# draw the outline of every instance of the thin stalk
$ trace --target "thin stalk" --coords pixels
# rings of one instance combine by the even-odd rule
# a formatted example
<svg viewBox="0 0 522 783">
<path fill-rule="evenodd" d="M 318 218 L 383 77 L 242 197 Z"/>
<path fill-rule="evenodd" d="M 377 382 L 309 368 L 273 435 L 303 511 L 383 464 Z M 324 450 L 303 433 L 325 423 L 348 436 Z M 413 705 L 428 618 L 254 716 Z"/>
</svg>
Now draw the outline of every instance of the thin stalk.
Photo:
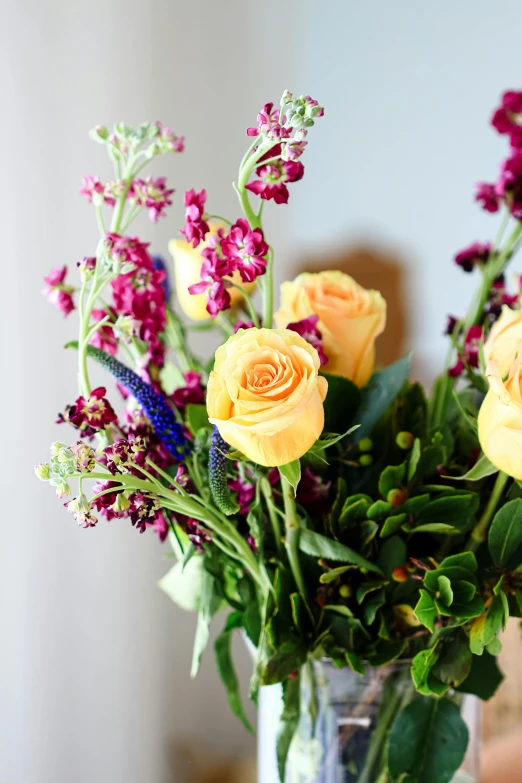
<svg viewBox="0 0 522 783">
<path fill-rule="evenodd" d="M 467 550 L 475 552 L 482 543 L 486 540 L 489 527 L 502 496 L 507 482 L 509 478 L 507 474 L 501 471 L 498 475 L 492 492 L 486 507 L 480 519 L 474 528 L 467 543 Z"/>
<path fill-rule="evenodd" d="M 290 566 L 298 591 L 313 624 L 315 624 L 315 620 L 307 602 L 307 590 L 302 570 L 299 550 L 300 528 L 300 520 L 297 514 L 297 511 L 293 487 L 284 476 L 281 475 L 285 513 L 285 546 Z"/>
<path fill-rule="evenodd" d="M 281 528 L 277 512 L 275 507 L 272 490 L 268 479 L 262 477 L 261 482 L 261 490 L 265 499 L 267 507 L 269 518 L 271 524 L 277 551 L 279 557 L 282 558 L 283 552 L 282 537 Z"/>
<path fill-rule="evenodd" d="M 177 315 L 169 308 L 167 308 L 167 332 L 170 345 L 175 352 L 181 369 L 184 373 L 194 368 L 193 358 L 188 350 L 183 326 Z"/>
<path fill-rule="evenodd" d="M 242 286 L 232 282 L 231 280 L 228 280 L 228 283 L 233 287 L 240 291 L 246 303 L 250 317 L 254 324 L 258 329 L 260 325 L 258 317 L 254 306 L 251 298 Z"/>
<path fill-rule="evenodd" d="M 273 278 L 274 252 L 270 246 L 269 250 L 263 290 L 263 326 L 268 329 L 272 329 L 274 291 Z"/>
</svg>

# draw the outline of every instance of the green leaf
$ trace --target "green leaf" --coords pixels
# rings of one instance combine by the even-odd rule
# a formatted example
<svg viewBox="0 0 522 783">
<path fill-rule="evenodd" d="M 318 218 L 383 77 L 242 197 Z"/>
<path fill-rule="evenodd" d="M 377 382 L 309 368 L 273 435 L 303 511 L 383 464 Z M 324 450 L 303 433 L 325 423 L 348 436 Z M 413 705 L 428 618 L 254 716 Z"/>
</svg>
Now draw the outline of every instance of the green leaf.
<svg viewBox="0 0 522 783">
<path fill-rule="evenodd" d="M 428 523 L 422 524 L 410 529 L 407 532 L 411 534 L 420 533 L 451 534 L 460 532 L 458 529 L 451 525 L 440 522 L 432 522 Z"/>
<path fill-rule="evenodd" d="M 160 589 L 179 606 L 186 611 L 198 611 L 200 606 L 201 593 L 202 589 L 203 565 L 201 555 L 191 559 L 184 569 L 182 561 L 177 562 L 166 575 L 161 578 L 158 582 Z"/>
<path fill-rule="evenodd" d="M 388 746 L 388 762 L 390 775 L 395 778 L 407 774 L 411 775 L 412 780 L 424 783 L 449 783 L 460 766 L 464 758 L 468 742 L 468 730 L 460 714 L 459 708 L 450 700 L 421 697 L 408 704 L 397 716 L 392 726 Z"/>
<path fill-rule="evenodd" d="M 381 473 L 378 486 L 380 494 L 386 499 L 390 491 L 401 487 L 404 478 L 406 473 L 406 464 L 405 462 L 399 465 L 388 465 Z"/>
<path fill-rule="evenodd" d="M 504 677 L 498 666 L 496 659 L 486 650 L 482 656 L 473 656 L 470 673 L 464 681 L 457 689 L 459 692 L 472 694 L 485 701 L 490 699 L 493 696 Z"/>
<path fill-rule="evenodd" d="M 301 469 L 299 460 L 295 460 L 291 462 L 278 467 L 280 473 L 288 482 L 293 487 L 295 496 L 301 476 Z"/>
<path fill-rule="evenodd" d="M 277 736 L 276 752 L 279 776 L 281 783 L 285 782 L 285 774 L 286 762 L 290 746 L 299 722 L 300 712 L 300 678 L 286 680 L 283 684 L 283 708 L 280 720 Z"/>
<path fill-rule="evenodd" d="M 351 618 L 353 617 L 353 613 L 347 606 L 340 604 L 336 604 L 334 605 L 326 605 L 323 607 L 324 611 L 330 611 L 343 616 Z"/>
<path fill-rule="evenodd" d="M 370 594 L 365 600 L 362 606 L 363 617 L 365 625 L 369 626 L 373 624 L 376 618 L 377 612 L 385 603 L 385 592 L 383 588 Z"/>
<path fill-rule="evenodd" d="M 186 406 L 186 420 L 189 428 L 194 436 L 203 428 L 209 428 L 210 424 L 209 423 L 206 405 L 190 403 Z"/>
<path fill-rule="evenodd" d="M 371 435 L 373 428 L 382 415 L 394 401 L 408 379 L 411 368 L 411 359 L 409 355 L 374 374 L 361 393 L 361 403 L 353 419 L 361 425 L 356 436 L 362 438 Z"/>
<path fill-rule="evenodd" d="M 303 529 L 300 534 L 299 541 L 300 549 L 306 554 L 325 559 L 335 561 L 352 563 L 375 573 L 382 574 L 380 568 L 350 548 L 339 542 L 308 529 Z"/>
<path fill-rule="evenodd" d="M 439 590 L 440 598 L 446 607 L 450 607 L 453 602 L 454 597 L 452 588 L 451 583 L 447 576 L 441 575 L 438 579 L 438 586 Z"/>
<path fill-rule="evenodd" d="M 462 552 L 462 553 L 451 555 L 443 559 L 439 568 L 458 567 L 473 572 L 477 570 L 478 566 L 474 552 Z"/>
<path fill-rule="evenodd" d="M 466 581 L 476 585 L 477 581 L 473 573 L 467 569 L 456 566 L 452 566 L 448 567 L 441 565 L 438 569 L 426 572 L 424 578 L 424 583 L 426 587 L 434 592 L 438 591 L 438 580 L 440 576 L 446 576 L 451 582 L 460 581 Z"/>
<path fill-rule="evenodd" d="M 197 626 L 195 635 L 191 674 L 193 678 L 197 675 L 201 661 L 202 656 L 208 644 L 210 623 L 213 617 L 219 610 L 222 604 L 222 600 L 220 592 L 216 590 L 215 579 L 206 569 L 203 569 L 201 583 L 201 595 Z"/>
<path fill-rule="evenodd" d="M 472 482 L 481 480 L 498 472 L 498 468 L 493 465 L 485 455 L 482 455 L 473 467 L 465 474 L 461 476 L 445 476 L 446 479 L 457 481 L 468 481 Z"/>
<path fill-rule="evenodd" d="M 335 526 L 338 520 L 347 496 L 347 488 L 345 479 L 339 477 L 337 480 L 336 493 L 335 499 L 332 506 L 331 519 L 332 526 Z"/>
<path fill-rule="evenodd" d="M 342 434 L 338 434 L 323 432 L 320 437 L 308 451 L 312 453 L 326 449 L 337 443 L 359 428 L 359 425 L 354 425 Z"/>
<path fill-rule="evenodd" d="M 392 508 L 391 504 L 381 499 L 379 499 L 373 503 L 367 511 L 367 517 L 374 521 L 380 521 L 389 514 Z"/>
<path fill-rule="evenodd" d="M 500 630 L 504 619 L 504 609 L 503 602 L 500 596 L 493 596 L 489 605 L 484 613 L 475 619 L 471 626 L 470 633 L 470 649 L 476 655 L 482 655 L 484 649 L 492 640 Z"/>
<path fill-rule="evenodd" d="M 387 518 L 380 532 L 380 537 L 385 538 L 396 533 L 407 520 L 407 515 L 403 513 L 400 513 Z"/>
<path fill-rule="evenodd" d="M 471 669 L 473 656 L 469 647 L 468 640 L 464 632 L 460 631 L 455 635 L 444 641 L 441 652 L 436 663 L 433 668 L 433 674 L 448 687 L 455 688 L 461 684 L 467 677 Z"/>
<path fill-rule="evenodd" d="M 291 675 L 298 673 L 302 664 L 306 661 L 307 649 L 305 642 L 300 639 L 292 637 L 287 638 L 268 659 L 261 674 L 260 685 L 271 685 L 285 680 Z"/>
<path fill-rule="evenodd" d="M 167 396 L 171 396 L 176 389 L 184 385 L 185 381 L 182 372 L 177 366 L 172 363 L 167 361 L 162 368 L 159 373 L 161 383 L 161 387 L 163 391 Z"/>
<path fill-rule="evenodd" d="M 232 659 L 231 648 L 231 642 L 233 631 L 237 628 L 242 627 L 242 615 L 238 612 L 233 612 L 228 618 L 225 628 L 215 640 L 215 651 L 218 671 L 227 693 L 229 703 L 232 711 L 250 733 L 253 733 L 253 729 L 247 718 L 242 705 L 239 684 Z"/>
<path fill-rule="evenodd" d="M 421 589 L 420 591 L 420 597 L 415 609 L 415 614 L 418 620 L 433 633 L 435 620 L 438 614 L 437 608 L 434 600 L 427 590 Z"/>
<path fill-rule="evenodd" d="M 419 461 L 421 454 L 421 442 L 419 438 L 415 438 L 408 462 L 408 469 L 407 473 L 408 483 L 412 480 L 416 472 Z"/>
<path fill-rule="evenodd" d="M 334 568 L 324 573 L 320 576 L 319 580 L 321 584 L 328 584 L 334 581 L 347 571 L 355 569 L 357 567 L 354 565 L 347 565 Z"/>
<path fill-rule="evenodd" d="M 472 517 L 475 512 L 478 499 L 478 495 L 470 493 L 469 494 L 455 495 L 448 497 L 440 497 L 430 502 L 419 514 L 417 518 L 420 523 L 432 523 L 437 522 L 454 525 L 461 529 L 463 524 Z"/>
<path fill-rule="evenodd" d="M 328 380 L 328 391 L 324 402 L 325 420 L 324 431 L 328 433 L 335 433 L 346 432 L 353 422 L 358 421 L 355 417 L 355 413 L 359 407 L 361 399 L 361 393 L 358 387 L 354 383 L 343 377 L 325 373 L 321 373 Z"/>
<path fill-rule="evenodd" d="M 430 501 L 430 494 L 422 494 L 410 498 L 401 505 L 398 510 L 409 515 L 417 515 L 427 506 Z"/>
<path fill-rule="evenodd" d="M 445 449 L 440 445 L 430 445 L 422 450 L 414 473 L 411 479 L 412 482 L 417 483 L 423 478 L 433 476 L 437 471 L 438 466 L 444 463 L 446 456 Z"/>
<path fill-rule="evenodd" d="M 356 598 L 359 605 L 364 599 L 364 598 L 372 592 L 379 590 L 387 583 L 382 580 L 371 580 L 373 581 L 362 582 L 358 587 L 356 591 Z"/>
<path fill-rule="evenodd" d="M 364 675 L 365 671 L 364 663 L 362 658 L 357 654 L 350 651 L 345 651 L 345 657 L 347 662 L 351 669 L 357 674 Z"/>
<path fill-rule="evenodd" d="M 381 568 L 383 573 L 388 577 L 390 577 L 394 569 L 404 565 L 407 559 L 407 546 L 405 541 L 398 536 L 392 536 L 385 541 L 381 547 L 379 553 L 377 560 L 377 565 Z"/>
<path fill-rule="evenodd" d="M 471 619 L 480 616 L 484 611 L 484 601 L 480 596 L 476 596 L 469 601 L 465 602 L 457 602 L 455 599 L 450 609 L 445 613 L 451 614 L 460 619 Z"/>
<path fill-rule="evenodd" d="M 411 672 L 413 681 L 416 689 L 420 694 L 428 696 L 434 694 L 430 686 L 429 682 L 431 671 L 438 659 L 437 647 L 434 647 L 423 650 L 416 655 L 412 662 Z"/>
<path fill-rule="evenodd" d="M 488 539 L 488 545 L 491 556 L 495 565 L 505 566 L 509 559 L 519 547 L 522 543 L 522 499 L 518 498 L 508 502 L 499 509 L 494 518 L 489 530 Z"/>
<path fill-rule="evenodd" d="M 366 495 L 358 494 L 360 495 L 351 496 L 346 499 L 339 518 L 339 525 L 345 525 L 353 521 L 361 521 L 366 519 L 367 511 L 371 504 L 371 498 Z"/>
<path fill-rule="evenodd" d="M 404 652 L 406 648 L 406 643 L 403 639 L 389 642 L 383 641 L 376 650 L 368 655 L 368 662 L 371 666 L 378 667 L 383 666 L 399 658 Z"/>
</svg>

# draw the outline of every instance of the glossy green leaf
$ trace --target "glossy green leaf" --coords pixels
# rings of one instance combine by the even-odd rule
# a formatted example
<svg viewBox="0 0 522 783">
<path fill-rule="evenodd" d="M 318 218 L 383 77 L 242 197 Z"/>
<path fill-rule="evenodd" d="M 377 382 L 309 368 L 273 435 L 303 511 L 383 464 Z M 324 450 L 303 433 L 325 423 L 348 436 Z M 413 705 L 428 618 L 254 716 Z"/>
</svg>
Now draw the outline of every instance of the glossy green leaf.
<svg viewBox="0 0 522 783">
<path fill-rule="evenodd" d="M 250 733 L 253 733 L 253 729 L 247 718 L 243 708 L 238 680 L 232 659 L 231 648 L 231 642 L 233 631 L 238 628 L 242 627 L 242 615 L 238 612 L 234 612 L 229 616 L 224 630 L 218 636 L 215 641 L 215 652 L 218 671 L 226 690 L 229 703 L 232 711 Z"/>
<path fill-rule="evenodd" d="M 495 564 L 501 566 L 506 565 L 509 559 L 522 544 L 522 499 L 518 498 L 508 502 L 500 508 L 495 515 L 490 527 L 488 537 L 488 545 L 491 556 Z"/>
<path fill-rule="evenodd" d="M 341 543 L 308 529 L 303 529 L 300 534 L 299 542 L 300 550 L 306 554 L 333 561 L 352 563 L 375 573 L 382 574 L 379 567 L 365 558 L 355 551 Z"/>
<path fill-rule="evenodd" d="M 415 607 L 415 614 L 418 620 L 433 633 L 435 620 L 438 614 L 438 611 L 433 598 L 427 590 L 421 589 L 419 601 Z"/>
<path fill-rule="evenodd" d="M 382 415 L 394 401 L 408 379 L 411 369 L 411 359 L 409 355 L 382 370 L 376 372 L 361 392 L 362 397 L 360 406 L 356 412 L 353 420 L 361 425 L 357 433 L 358 438 L 370 436 L 375 425 Z"/>
<path fill-rule="evenodd" d="M 186 420 L 189 428 L 194 436 L 202 429 L 210 427 L 206 405 L 189 403 L 186 407 Z"/>
<path fill-rule="evenodd" d="M 493 465 L 485 455 L 482 455 L 473 467 L 465 474 L 461 476 L 446 476 L 445 478 L 455 481 L 467 481 L 472 482 L 481 480 L 498 472 L 498 468 Z"/>
<path fill-rule="evenodd" d="M 322 373 L 328 382 L 328 391 L 323 404 L 325 413 L 325 421 L 324 432 L 329 433 L 344 433 L 354 424 L 360 423 L 356 415 L 361 402 L 361 392 L 355 384 L 344 377 Z"/>
<path fill-rule="evenodd" d="M 295 460 L 279 467 L 279 472 L 288 482 L 292 487 L 295 495 L 301 476 L 301 468 L 299 460 Z"/>
<path fill-rule="evenodd" d="M 380 534 L 381 538 L 385 538 L 396 533 L 407 520 L 407 515 L 403 513 L 399 513 L 389 517 L 385 520 L 384 524 L 381 529 Z"/>
<path fill-rule="evenodd" d="M 470 673 L 465 680 L 457 689 L 459 692 L 468 693 L 475 695 L 482 700 L 489 700 L 494 694 L 502 681 L 504 677 L 498 666 L 496 659 L 485 650 L 482 656 L 473 655 Z"/>
</svg>

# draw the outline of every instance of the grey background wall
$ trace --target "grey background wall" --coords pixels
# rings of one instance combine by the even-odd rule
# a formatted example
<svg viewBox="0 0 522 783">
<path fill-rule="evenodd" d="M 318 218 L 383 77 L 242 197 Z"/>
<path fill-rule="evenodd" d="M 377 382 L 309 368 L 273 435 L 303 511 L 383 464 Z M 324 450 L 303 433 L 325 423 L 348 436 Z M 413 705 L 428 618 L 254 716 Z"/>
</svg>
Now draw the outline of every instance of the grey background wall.
<svg viewBox="0 0 522 783">
<path fill-rule="evenodd" d="M 230 715 L 209 655 L 195 684 L 188 675 L 195 619 L 170 604 L 154 583 L 169 567 L 155 538 L 114 522 L 90 531 L 79 530 L 47 488 L 32 477 L 32 464 L 46 457 L 49 442 L 64 435 L 53 424 L 55 413 L 75 395 L 74 358 L 60 348 L 75 330 L 40 297 L 41 278 L 52 266 L 69 263 L 92 251 L 96 236 L 93 213 L 77 194 L 82 175 L 109 172 L 101 149 L 86 138 L 94 124 L 159 118 L 188 136 L 186 155 L 169 160 L 165 168 L 178 193 L 176 207 L 155 229 L 143 222 L 142 233 L 161 252 L 182 223 L 181 193 L 187 188 L 206 186 L 218 211 L 235 214 L 235 197 L 230 185 L 245 144 L 244 131 L 264 101 L 278 98 L 284 87 L 316 96 L 328 110 L 310 141 L 304 181 L 293 188 L 289 206 L 270 209 L 267 225 L 278 255 L 277 275 L 282 280 L 303 254 L 327 257 L 344 245 L 360 241 L 391 250 L 405 261 L 412 345 L 424 363 L 421 369 L 427 378 L 439 362 L 444 346 L 440 333 L 446 312 L 461 310 L 471 282 L 451 266 L 451 255 L 468 241 L 492 237 L 496 223 L 472 205 L 474 181 L 494 176 L 504 145 L 486 125 L 490 112 L 503 88 L 522 85 L 522 11 L 516 0 L 426 3 L 336 0 L 264 0 L 123 1 L 5 0 L 0 5 L 2 122 L 0 126 L 2 233 L 1 499 L 0 598 L 2 625 L 0 680 L 0 783 L 164 783 L 181 780 L 173 758 L 173 746 L 183 736 L 192 735 L 200 745 L 248 753 L 254 744 Z M 241 677 L 246 682 L 249 664 L 245 651 L 238 650 Z"/>
</svg>

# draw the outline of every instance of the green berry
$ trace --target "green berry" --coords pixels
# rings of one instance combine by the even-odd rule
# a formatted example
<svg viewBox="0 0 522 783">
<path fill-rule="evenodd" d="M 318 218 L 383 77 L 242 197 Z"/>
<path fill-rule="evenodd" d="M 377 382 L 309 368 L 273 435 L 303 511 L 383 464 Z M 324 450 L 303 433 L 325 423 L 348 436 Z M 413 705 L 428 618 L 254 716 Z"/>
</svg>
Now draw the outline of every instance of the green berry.
<svg viewBox="0 0 522 783">
<path fill-rule="evenodd" d="M 371 454 L 362 454 L 359 459 L 359 463 L 361 467 L 367 467 L 373 464 L 373 458 Z"/>
<path fill-rule="evenodd" d="M 347 599 L 351 597 L 352 593 L 352 589 L 350 585 L 344 584 L 339 588 L 339 593 L 342 598 Z"/>
<path fill-rule="evenodd" d="M 371 439 L 368 437 L 364 437 L 359 441 L 358 445 L 360 452 L 367 452 L 371 451 L 373 447 L 373 443 Z"/>
<path fill-rule="evenodd" d="M 398 447 L 404 450 L 409 450 L 412 448 L 414 441 L 414 437 L 412 433 L 406 431 L 402 431 L 397 434 L 396 443 Z"/>
<path fill-rule="evenodd" d="M 395 507 L 401 506 L 407 498 L 407 493 L 405 490 L 397 489 L 391 489 L 387 495 L 386 499 L 388 503 Z"/>
</svg>

